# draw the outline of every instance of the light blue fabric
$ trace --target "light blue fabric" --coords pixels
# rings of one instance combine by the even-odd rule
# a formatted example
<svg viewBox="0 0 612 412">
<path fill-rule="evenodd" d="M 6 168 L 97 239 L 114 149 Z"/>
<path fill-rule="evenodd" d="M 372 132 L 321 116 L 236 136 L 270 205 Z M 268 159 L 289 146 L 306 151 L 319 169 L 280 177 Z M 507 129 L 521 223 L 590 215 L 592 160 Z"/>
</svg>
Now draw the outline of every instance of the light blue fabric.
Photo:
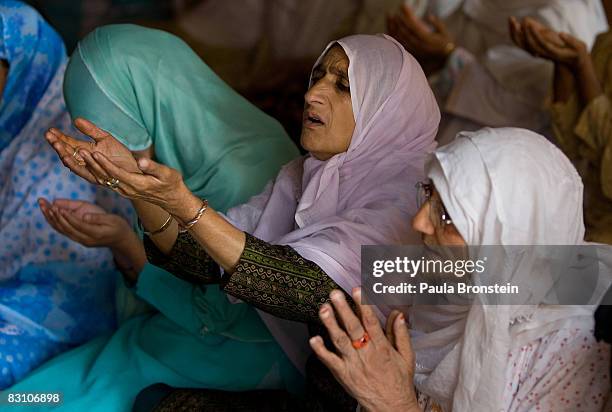
<svg viewBox="0 0 612 412">
<path fill-rule="evenodd" d="M 52 125 L 74 135 L 62 96 L 62 82 L 65 68 L 66 56 L 60 39 L 33 9 L 14 1 L 0 1 L 0 17 L 4 30 L 2 53 L 7 53 L 11 62 L 8 80 L 9 86 L 0 105 L 1 120 L 0 143 L 7 144 L 0 152 L 0 389 L 8 387 L 53 355 L 113 329 L 115 325 L 114 292 L 117 277 L 110 254 L 107 250 L 85 248 L 55 232 L 44 219 L 37 205 L 37 198 L 44 197 L 51 200 L 58 198 L 79 199 L 99 204 L 108 210 L 130 217 L 130 204 L 104 189 L 98 189 L 73 175 L 62 165 L 57 155 L 43 138 L 44 132 Z M 4 121 L 20 125 L 18 132 L 9 132 L 4 126 Z M 38 33 L 44 38 L 36 39 Z"/>
<path fill-rule="evenodd" d="M 66 52 L 60 37 L 40 16 L 36 11 L 20 2 L 9 0 L 1 0 L 0 6 L 0 58 L 9 62 L 9 75 L 2 96 L 2 104 L 0 108 L 0 150 L 4 149 L 21 130 L 29 120 L 55 74 L 65 61 Z"/>
</svg>

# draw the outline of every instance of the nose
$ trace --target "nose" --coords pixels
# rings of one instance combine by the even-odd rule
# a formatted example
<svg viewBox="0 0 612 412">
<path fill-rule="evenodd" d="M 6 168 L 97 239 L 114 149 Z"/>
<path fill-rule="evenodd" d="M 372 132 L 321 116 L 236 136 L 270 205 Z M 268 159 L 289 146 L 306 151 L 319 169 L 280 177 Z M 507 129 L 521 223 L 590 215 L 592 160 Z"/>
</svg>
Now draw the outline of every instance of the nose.
<svg viewBox="0 0 612 412">
<path fill-rule="evenodd" d="M 313 84 L 310 87 L 305 94 L 304 98 L 307 105 L 319 104 L 323 104 L 325 99 L 325 92 L 327 88 L 324 77 Z"/>
<path fill-rule="evenodd" d="M 433 235 L 435 232 L 435 228 L 433 223 L 430 218 L 430 202 L 426 201 L 421 207 L 413 218 L 412 221 L 412 228 L 416 231 L 421 233 L 425 235 Z"/>
</svg>

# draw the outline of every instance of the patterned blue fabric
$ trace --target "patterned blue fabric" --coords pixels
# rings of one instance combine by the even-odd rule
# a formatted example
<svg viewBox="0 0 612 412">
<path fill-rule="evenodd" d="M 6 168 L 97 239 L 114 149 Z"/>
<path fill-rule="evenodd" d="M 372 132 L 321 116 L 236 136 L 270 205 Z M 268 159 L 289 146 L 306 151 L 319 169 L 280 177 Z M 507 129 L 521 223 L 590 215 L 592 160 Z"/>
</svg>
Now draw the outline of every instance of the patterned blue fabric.
<svg viewBox="0 0 612 412">
<path fill-rule="evenodd" d="M 0 151 L 6 147 L 15 136 L 19 133 L 31 116 L 58 69 L 66 61 L 66 54 L 63 42 L 59 36 L 40 16 L 36 11 L 20 2 L 9 0 L 0 0 L 0 59 L 5 60 L 9 63 L 9 74 L 2 96 L 2 103 L 0 107 Z"/>
<path fill-rule="evenodd" d="M 128 217 L 132 214 L 128 203 L 107 190 L 90 185 L 72 174 L 61 163 L 57 155 L 43 138 L 44 132 L 52 125 L 74 136 L 78 135 L 71 125 L 62 94 L 62 86 L 66 57 L 63 46 L 59 43 L 47 50 L 56 50 L 56 54 L 42 55 L 30 61 L 42 74 L 46 70 L 51 80 L 37 80 L 27 79 L 16 68 L 28 73 L 34 73 L 28 65 L 10 66 L 9 79 L 16 78 L 26 83 L 17 85 L 31 93 L 47 82 L 20 130 L 0 152 L 0 390 L 12 385 L 30 371 L 54 355 L 115 328 L 115 287 L 117 277 L 109 250 L 86 248 L 57 233 L 48 225 L 38 207 L 37 199 L 43 197 L 51 200 L 59 198 L 78 199 L 98 204 L 107 210 Z M 33 10 L 16 2 L 0 0 L 0 17 L 3 22 L 9 20 L 15 24 L 36 21 L 48 43 L 52 37 L 39 17 L 33 18 Z M 16 50 L 10 43 L 25 44 L 18 36 L 31 31 L 15 28 L 12 35 L 4 38 L 4 49 Z M 6 93 L 0 105 L 0 112 L 5 114 L 5 107 L 25 107 L 12 104 L 13 97 L 22 102 L 23 95 L 15 89 L 14 93 Z M 30 45 L 45 44 L 30 37 Z M 29 55 L 32 50 L 24 50 L 23 55 Z M 39 62 L 47 62 L 45 68 Z M 53 66 L 58 61 L 63 64 Z"/>
</svg>

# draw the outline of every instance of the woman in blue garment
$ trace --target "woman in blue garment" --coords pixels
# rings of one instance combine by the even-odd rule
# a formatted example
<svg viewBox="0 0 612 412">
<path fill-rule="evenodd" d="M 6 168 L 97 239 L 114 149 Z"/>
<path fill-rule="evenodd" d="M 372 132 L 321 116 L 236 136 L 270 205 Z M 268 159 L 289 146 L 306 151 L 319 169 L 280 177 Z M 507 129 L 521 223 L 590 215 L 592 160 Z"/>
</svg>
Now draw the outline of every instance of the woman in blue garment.
<svg viewBox="0 0 612 412">
<path fill-rule="evenodd" d="M 257 109 L 220 80 L 185 43 L 167 33 L 131 25 L 116 25 L 97 29 L 80 42 L 68 65 L 64 86 L 66 101 L 77 126 L 86 134 L 97 137 L 96 145 L 104 145 L 105 130 L 117 137 L 136 156 L 150 156 L 181 171 L 191 189 L 216 201 L 224 211 L 247 200 L 277 174 L 282 165 L 297 157 L 299 152 L 278 122 Z M 97 339 L 51 360 L 12 388 L 9 392 L 63 392 L 63 400 L 58 410 L 93 411 L 129 411 L 138 392 L 152 384 L 161 382 L 171 385 L 236 390 L 267 388 L 296 388 L 302 378 L 254 309 L 245 303 L 230 302 L 218 285 L 184 281 L 149 263 L 136 278 L 130 278 L 129 268 L 122 265 L 125 249 L 117 246 L 121 241 L 137 234 L 125 230 L 127 223 L 90 205 L 75 201 L 49 202 L 41 199 L 41 207 L 51 224 L 60 232 L 91 246 L 114 248 L 117 263 L 133 286 L 134 293 L 157 310 L 128 319 L 112 336 Z M 178 230 L 176 222 L 165 217 L 158 227 L 144 227 L 160 236 Z M 72 147 L 68 157 L 79 158 L 78 147 L 90 147 L 87 142 L 71 139 Z M 193 253 L 200 254 L 194 244 Z"/>
<path fill-rule="evenodd" d="M 43 196 L 51 198 L 77 198 L 100 204 L 127 217 L 131 208 L 129 204 L 85 182 L 79 182 L 58 160 L 52 148 L 42 142 L 40 136 L 51 124 L 70 128 L 70 119 L 65 107 L 61 88 L 67 59 L 64 46 L 59 36 L 31 7 L 17 1 L 5 0 L 0 3 L 0 84 L 2 91 L 0 106 L 0 390 L 8 387 L 53 355 L 115 328 L 114 293 L 117 275 L 112 266 L 112 257 L 107 250 L 89 249 L 54 232 L 46 223 L 37 206 L 37 198 Z"/>
</svg>

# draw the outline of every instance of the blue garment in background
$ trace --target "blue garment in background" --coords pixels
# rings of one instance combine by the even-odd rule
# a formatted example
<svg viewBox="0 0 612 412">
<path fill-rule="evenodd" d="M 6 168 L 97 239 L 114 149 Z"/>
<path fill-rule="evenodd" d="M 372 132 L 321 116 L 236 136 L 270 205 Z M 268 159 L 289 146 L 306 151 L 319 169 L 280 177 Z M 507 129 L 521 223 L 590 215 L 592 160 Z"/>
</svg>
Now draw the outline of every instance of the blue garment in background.
<svg viewBox="0 0 612 412">
<path fill-rule="evenodd" d="M 86 248 L 54 231 L 44 218 L 36 201 L 41 196 L 49 200 L 60 198 L 77 199 L 99 204 L 108 211 L 130 217 L 131 209 L 128 203 L 107 190 L 90 185 L 69 172 L 61 163 L 57 155 L 43 137 L 46 130 L 53 126 L 77 137 L 77 132 L 72 128 L 62 94 L 62 85 L 67 58 L 61 40 L 33 9 L 18 2 L 0 0 L 0 21 L 4 32 L 0 45 L 0 58 L 6 58 L 10 64 L 7 85 L 0 103 L 0 390 L 12 385 L 30 371 L 54 355 L 115 328 L 115 284 L 117 277 L 109 250 Z"/>
<path fill-rule="evenodd" d="M 21 130 L 29 120 L 60 66 L 66 62 L 66 52 L 62 41 L 58 34 L 45 22 L 36 11 L 20 2 L 9 0 L 1 0 L 0 5 L 0 59 L 8 61 L 10 72 L 2 96 L 2 103 L 0 107 L 0 150 L 6 147 Z"/>
</svg>

